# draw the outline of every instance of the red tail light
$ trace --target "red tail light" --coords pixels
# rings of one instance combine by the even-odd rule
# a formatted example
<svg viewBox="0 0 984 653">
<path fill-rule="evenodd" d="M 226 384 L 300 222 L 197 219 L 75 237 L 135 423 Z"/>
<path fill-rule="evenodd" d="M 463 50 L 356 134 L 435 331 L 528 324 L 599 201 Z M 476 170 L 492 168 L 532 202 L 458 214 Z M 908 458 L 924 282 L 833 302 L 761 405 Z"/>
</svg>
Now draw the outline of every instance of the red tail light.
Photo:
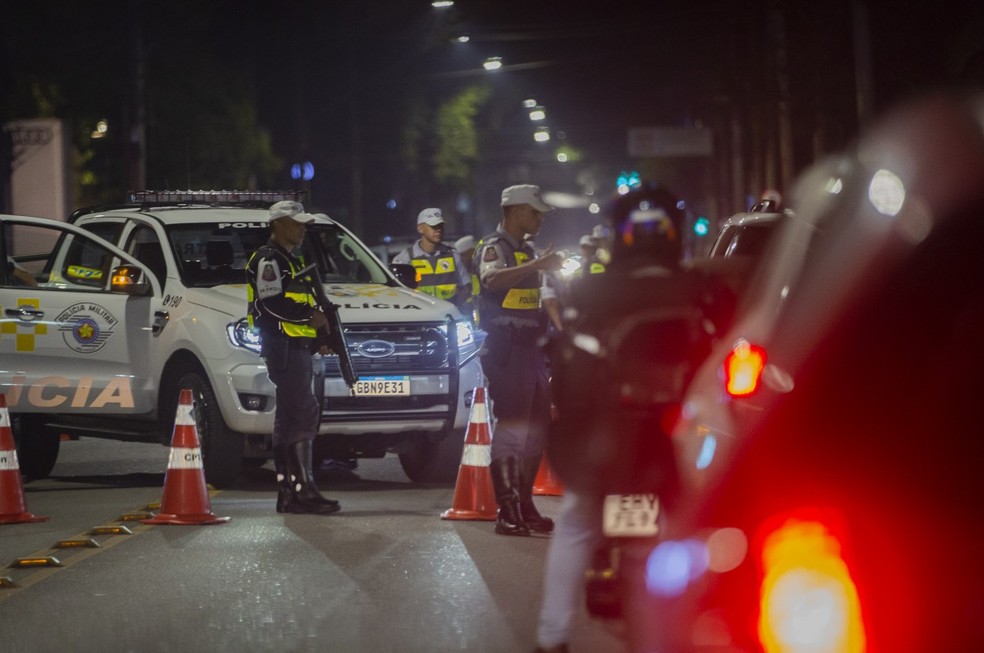
<svg viewBox="0 0 984 653">
<path fill-rule="evenodd" d="M 743 397 L 753 394 L 758 387 L 766 361 L 766 353 L 764 348 L 749 343 L 743 339 L 739 339 L 725 359 L 724 364 L 725 383 L 728 394 L 734 397 Z"/>
<path fill-rule="evenodd" d="M 858 593 L 849 568 L 842 555 L 840 540 L 821 522 L 789 519 L 765 538 L 762 550 L 762 575 L 759 600 L 758 637 L 765 653 L 863 653 L 867 646 Z"/>
</svg>

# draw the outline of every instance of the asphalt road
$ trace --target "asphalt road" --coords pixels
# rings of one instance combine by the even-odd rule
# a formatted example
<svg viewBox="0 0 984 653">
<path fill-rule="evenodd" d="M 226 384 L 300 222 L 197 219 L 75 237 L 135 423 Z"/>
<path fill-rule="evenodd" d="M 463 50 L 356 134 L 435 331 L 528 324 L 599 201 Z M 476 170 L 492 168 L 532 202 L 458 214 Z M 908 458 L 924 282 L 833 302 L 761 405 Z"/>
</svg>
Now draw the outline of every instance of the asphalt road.
<svg viewBox="0 0 984 653">
<path fill-rule="evenodd" d="M 167 447 L 87 439 L 65 442 L 52 477 L 23 487 L 28 510 L 48 521 L 0 526 L 0 576 L 9 580 L 0 591 L 0 653 L 46 651 L 299 651 L 439 652 L 444 651 L 533 651 L 547 538 L 510 538 L 493 535 L 491 522 L 445 521 L 439 516 L 452 503 L 454 487 L 415 485 L 406 480 L 395 457 L 360 462 L 355 477 L 319 472 L 321 491 L 342 501 L 343 511 L 328 517 L 276 514 L 273 472 L 267 467 L 250 471 L 235 488 L 214 493 L 209 501 L 214 514 L 231 518 L 227 524 L 192 526 L 146 525 L 134 520 L 160 500 L 168 454 Z M 573 651 L 624 651 L 617 624 L 594 621 L 583 612 L 578 619 Z M 560 497 L 537 497 L 542 513 L 556 516 Z M 16 567 L 26 558 L 54 558 L 60 566 Z M 97 529 L 122 527 L 131 533 L 103 533 Z"/>
</svg>

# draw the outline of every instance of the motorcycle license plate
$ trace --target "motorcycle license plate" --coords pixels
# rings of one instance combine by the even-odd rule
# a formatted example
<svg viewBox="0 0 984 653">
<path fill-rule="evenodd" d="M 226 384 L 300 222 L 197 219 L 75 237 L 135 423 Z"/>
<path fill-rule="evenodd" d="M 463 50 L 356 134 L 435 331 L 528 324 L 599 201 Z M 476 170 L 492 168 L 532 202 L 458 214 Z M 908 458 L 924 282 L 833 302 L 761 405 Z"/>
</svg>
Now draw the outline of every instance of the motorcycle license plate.
<svg viewBox="0 0 984 653">
<path fill-rule="evenodd" d="M 603 506 L 603 532 L 606 537 L 640 537 L 655 536 L 658 532 L 659 501 L 655 494 L 626 494 L 624 495 L 606 495 Z"/>
</svg>

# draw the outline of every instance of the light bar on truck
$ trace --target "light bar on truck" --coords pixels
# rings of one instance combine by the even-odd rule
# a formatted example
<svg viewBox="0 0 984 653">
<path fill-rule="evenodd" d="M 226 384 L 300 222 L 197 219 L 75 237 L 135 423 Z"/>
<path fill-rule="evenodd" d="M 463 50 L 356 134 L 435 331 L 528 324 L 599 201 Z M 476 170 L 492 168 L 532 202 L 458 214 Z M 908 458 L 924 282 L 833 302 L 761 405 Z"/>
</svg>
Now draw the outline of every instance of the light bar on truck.
<svg viewBox="0 0 984 653">
<path fill-rule="evenodd" d="M 194 202 L 203 203 L 228 204 L 251 203 L 273 203 L 284 200 L 303 201 L 305 191 L 247 191 L 205 190 L 182 190 L 166 191 L 145 190 L 141 191 L 129 191 L 127 195 L 128 201 L 132 203 L 190 203 Z"/>
</svg>

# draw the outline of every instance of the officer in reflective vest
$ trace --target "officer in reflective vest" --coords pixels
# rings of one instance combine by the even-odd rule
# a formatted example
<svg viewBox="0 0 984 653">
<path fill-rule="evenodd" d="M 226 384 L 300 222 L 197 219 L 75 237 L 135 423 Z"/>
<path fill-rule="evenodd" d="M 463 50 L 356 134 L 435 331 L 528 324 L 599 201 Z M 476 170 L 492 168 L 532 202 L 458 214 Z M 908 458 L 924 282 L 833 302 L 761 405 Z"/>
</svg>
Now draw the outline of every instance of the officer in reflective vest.
<svg viewBox="0 0 984 653">
<path fill-rule="evenodd" d="M 298 276 L 304 264 L 294 253 L 303 241 L 307 227 L 316 217 L 303 212 L 302 204 L 292 201 L 280 201 L 271 206 L 269 216 L 271 235 L 270 240 L 252 255 L 246 269 L 249 323 L 260 332 L 262 357 L 266 363 L 268 376 L 276 387 L 276 411 L 272 440 L 278 484 L 277 512 L 327 514 L 339 511 L 339 503 L 321 495 L 314 482 L 312 467 L 312 444 L 320 424 L 320 406 L 312 391 L 313 370 L 312 349 L 317 329 L 327 326 L 327 317 L 315 307 L 315 300 L 310 290 L 310 280 Z"/>
<path fill-rule="evenodd" d="M 539 513 L 532 500 L 532 489 L 545 445 L 550 419 L 550 403 L 546 358 L 538 342 L 546 329 L 546 318 L 541 301 L 542 272 L 560 269 L 562 255 L 548 246 L 539 256 L 525 237 L 539 232 L 544 215 L 553 208 L 542 200 L 538 185 L 517 185 L 503 190 L 501 199 L 503 218 L 496 231 L 484 238 L 475 255 L 480 283 L 479 308 L 483 328 L 488 334 L 483 348 L 482 361 L 496 422 L 491 449 L 491 471 L 496 498 L 499 508 L 494 532 L 506 535 L 528 535 L 532 532 L 551 533 L 554 522 Z"/>
<path fill-rule="evenodd" d="M 474 324 L 479 325 L 479 319 L 477 305 L 478 297 L 480 293 L 480 284 L 474 259 L 474 255 L 476 248 L 476 242 L 474 237 L 469 234 L 458 239 L 454 244 L 454 248 L 461 260 L 463 266 L 469 274 L 471 283 L 469 295 L 466 301 L 468 313 Z"/>
<path fill-rule="evenodd" d="M 450 246 L 442 242 L 445 225 L 441 210 L 437 208 L 427 208 L 420 212 L 417 221 L 417 229 L 421 236 L 413 245 L 395 256 L 391 262 L 401 264 L 412 264 L 416 270 L 417 290 L 454 303 L 464 312 L 468 312 L 467 301 L 470 295 L 470 281 L 468 273 L 457 252 Z"/>
<path fill-rule="evenodd" d="M 579 243 L 582 255 L 582 264 L 580 270 L 581 277 L 604 273 L 606 269 L 605 265 L 600 259 L 598 255 L 599 246 L 595 238 L 589 235 L 585 235 L 580 238 Z"/>
</svg>

